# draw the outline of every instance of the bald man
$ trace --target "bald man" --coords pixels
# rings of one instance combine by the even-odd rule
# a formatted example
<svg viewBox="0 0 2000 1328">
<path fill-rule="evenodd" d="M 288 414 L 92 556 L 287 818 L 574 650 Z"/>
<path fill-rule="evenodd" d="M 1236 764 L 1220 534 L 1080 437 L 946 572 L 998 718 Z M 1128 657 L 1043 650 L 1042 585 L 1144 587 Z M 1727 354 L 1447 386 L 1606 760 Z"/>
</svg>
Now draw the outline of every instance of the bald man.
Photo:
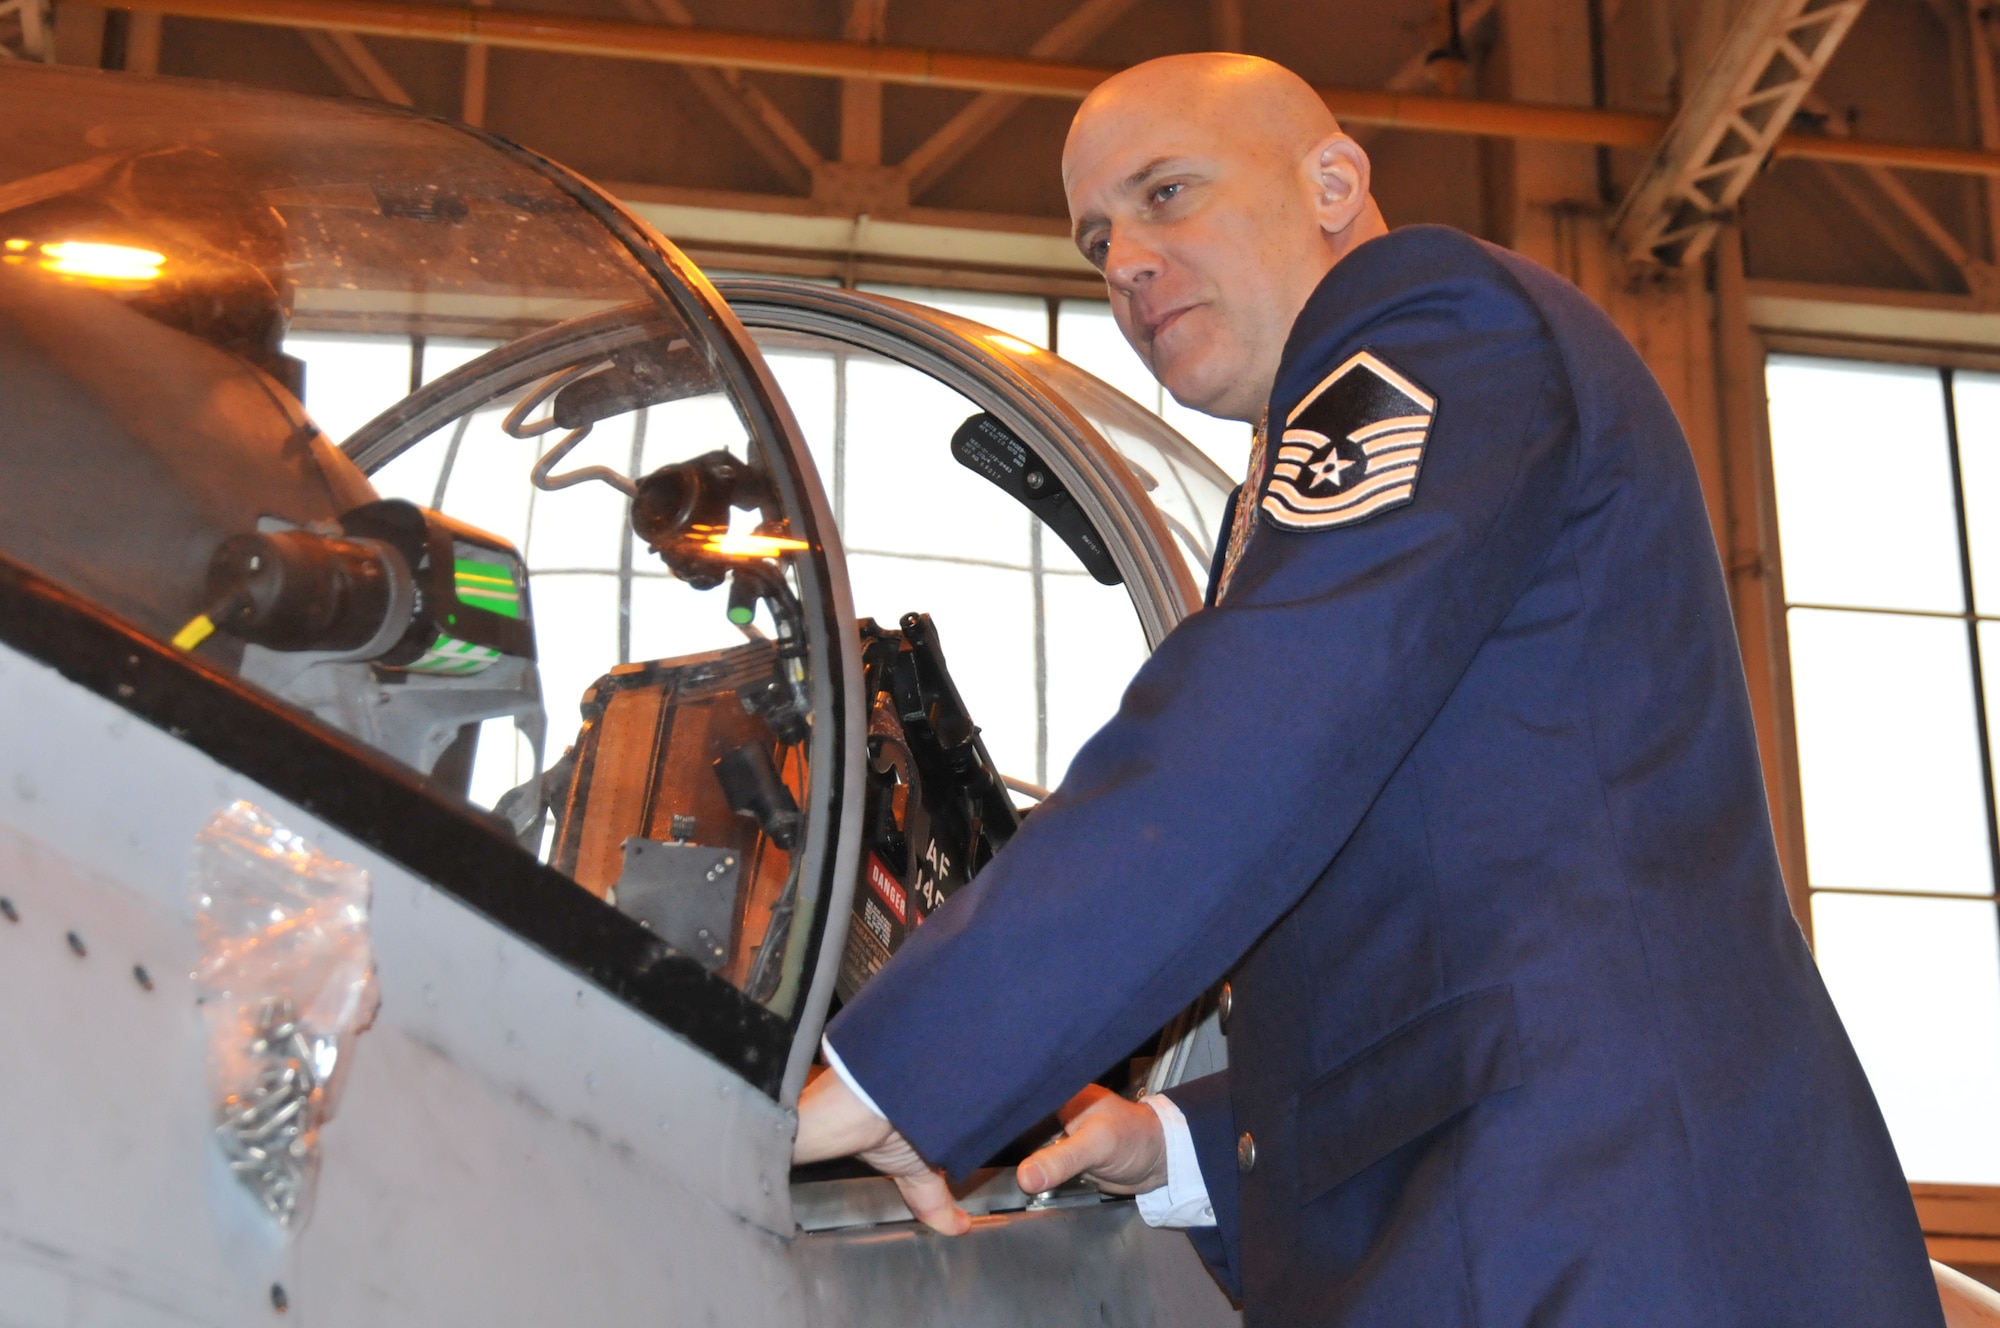
<svg viewBox="0 0 2000 1328">
<path fill-rule="evenodd" d="M 1226 974 L 1232 989 L 1228 1071 L 1137 1104 L 1089 1090 L 1063 1108 L 1068 1135 L 1020 1164 L 1021 1187 L 1036 1192 L 1077 1173 L 1138 1200 L 1149 1222 L 1185 1226 L 1252 1325 L 1931 1326 L 1942 1322 L 1913 1208 L 1881 1117 L 1785 902 L 1738 654 L 1696 471 L 1665 398 L 1610 322 L 1570 286 L 1520 258 L 1440 227 L 1387 230 L 1370 193 L 1369 161 L 1304 83 L 1275 65 L 1237 56 L 1185 56 L 1143 64 L 1104 83 L 1078 111 L 1062 164 L 1078 247 L 1103 272 L 1120 328 L 1183 404 L 1260 425 L 1205 607 L 1166 639 L 1053 795 L 973 884 L 954 897 L 829 1027 L 826 1074 L 801 1099 L 800 1160 L 857 1152 L 897 1178 L 915 1214 L 946 1234 L 966 1228 L 936 1172 L 973 1170 Z"/>
</svg>

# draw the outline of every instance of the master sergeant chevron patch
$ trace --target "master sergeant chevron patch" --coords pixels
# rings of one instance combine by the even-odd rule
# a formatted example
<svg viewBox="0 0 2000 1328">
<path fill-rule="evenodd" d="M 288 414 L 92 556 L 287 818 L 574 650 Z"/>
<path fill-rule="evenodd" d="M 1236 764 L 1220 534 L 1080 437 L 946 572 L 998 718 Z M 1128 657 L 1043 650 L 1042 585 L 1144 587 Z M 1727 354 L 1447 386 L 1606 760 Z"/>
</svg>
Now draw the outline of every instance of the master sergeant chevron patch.
<svg viewBox="0 0 2000 1328">
<path fill-rule="evenodd" d="M 1436 398 L 1369 350 L 1353 354 L 1309 392 L 1288 417 L 1260 506 L 1273 525 L 1292 530 L 1320 530 L 1350 524 L 1411 501 L 1436 408 Z"/>
</svg>

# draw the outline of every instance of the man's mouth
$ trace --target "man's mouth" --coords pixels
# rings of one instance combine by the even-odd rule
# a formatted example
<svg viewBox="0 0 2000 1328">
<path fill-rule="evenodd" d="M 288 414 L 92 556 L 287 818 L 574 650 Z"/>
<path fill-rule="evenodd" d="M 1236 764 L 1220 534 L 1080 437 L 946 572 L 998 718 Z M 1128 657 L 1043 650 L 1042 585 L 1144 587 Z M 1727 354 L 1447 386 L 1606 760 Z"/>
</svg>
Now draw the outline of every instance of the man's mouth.
<svg viewBox="0 0 2000 1328">
<path fill-rule="evenodd" d="M 1149 344 L 1155 344 L 1162 333 L 1194 308 L 1193 304 L 1168 310 L 1146 324 L 1147 340 Z"/>
</svg>

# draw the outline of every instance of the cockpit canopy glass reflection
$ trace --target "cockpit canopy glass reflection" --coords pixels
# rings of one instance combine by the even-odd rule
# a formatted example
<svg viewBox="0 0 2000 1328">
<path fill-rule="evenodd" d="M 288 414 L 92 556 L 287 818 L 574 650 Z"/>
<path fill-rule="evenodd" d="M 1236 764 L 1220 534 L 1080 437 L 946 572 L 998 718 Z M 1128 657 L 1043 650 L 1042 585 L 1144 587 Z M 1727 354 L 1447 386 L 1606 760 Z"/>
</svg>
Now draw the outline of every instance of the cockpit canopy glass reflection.
<svg viewBox="0 0 2000 1328">
<path fill-rule="evenodd" d="M 814 740 L 828 598 L 815 524 L 784 437 L 708 291 L 563 172 L 442 124 L 373 109 L 241 90 L 44 73 L 0 83 L 0 554 L 391 759 L 747 995 L 784 1015 L 798 997 L 817 883 L 802 882 L 826 742 Z"/>
</svg>

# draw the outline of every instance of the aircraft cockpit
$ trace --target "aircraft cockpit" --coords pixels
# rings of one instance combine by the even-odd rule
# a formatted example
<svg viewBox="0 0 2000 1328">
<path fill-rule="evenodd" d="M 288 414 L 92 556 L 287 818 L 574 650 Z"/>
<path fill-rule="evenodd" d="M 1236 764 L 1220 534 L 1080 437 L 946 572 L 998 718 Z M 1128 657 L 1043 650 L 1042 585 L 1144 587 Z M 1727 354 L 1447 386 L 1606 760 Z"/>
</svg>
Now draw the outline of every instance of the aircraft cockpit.
<svg viewBox="0 0 2000 1328">
<path fill-rule="evenodd" d="M 473 1077 L 606 1139 L 640 1162 L 767 1233 L 877 1225 L 829 1198 L 811 1223 L 787 1213 L 784 1138 L 741 1144 L 714 1102 L 734 1102 L 781 1134 L 826 1018 L 1031 815 L 1150 649 L 1198 603 L 1231 480 L 1155 415 L 1026 340 L 932 308 L 797 279 L 709 279 L 629 211 L 568 170 L 491 136 L 387 108 L 136 77 L 0 68 L 0 646 L 159 732 L 159 752 L 123 758 L 80 729 L 41 755 L 149 793 L 77 795 L 108 826 L 151 797 L 156 820 L 224 785 L 371 871 L 383 1014 L 354 1050 L 353 1148 L 403 1130 L 414 1107 L 365 1077 L 373 1040 L 440 1046 Z M 186 844 L 162 843 L 123 887 L 164 919 L 178 906 Z M 1195 1010 L 1134 1073 L 1167 1083 L 1218 1045 Z M 22 1199 L 58 1235 L 105 1197 L 85 1187 Z M 337 1123 L 328 1132 L 320 1240 L 344 1230 Z M 36 704 L 21 690 L 6 703 L 16 750 L 30 752 Z M 441 1223 L 508 1190 L 477 1199 L 406 1199 Z M 791 1291 L 733 1322 L 794 1322 Z M 509 1058 L 538 1027 L 548 1049 L 536 1067 Z M 515 983 L 575 999 L 508 1006 Z M 9 908 L 64 908 L 15 884 Z M 197 1194 L 149 1198 L 163 1223 Z M 548 1223 L 597 1233 L 570 1205 Z M 700 1222 L 679 1198 L 649 1210 Z M 701 1080 L 703 1106 L 669 1110 Z M 614 1067 L 592 1039 L 628 1048 Z"/>
</svg>

